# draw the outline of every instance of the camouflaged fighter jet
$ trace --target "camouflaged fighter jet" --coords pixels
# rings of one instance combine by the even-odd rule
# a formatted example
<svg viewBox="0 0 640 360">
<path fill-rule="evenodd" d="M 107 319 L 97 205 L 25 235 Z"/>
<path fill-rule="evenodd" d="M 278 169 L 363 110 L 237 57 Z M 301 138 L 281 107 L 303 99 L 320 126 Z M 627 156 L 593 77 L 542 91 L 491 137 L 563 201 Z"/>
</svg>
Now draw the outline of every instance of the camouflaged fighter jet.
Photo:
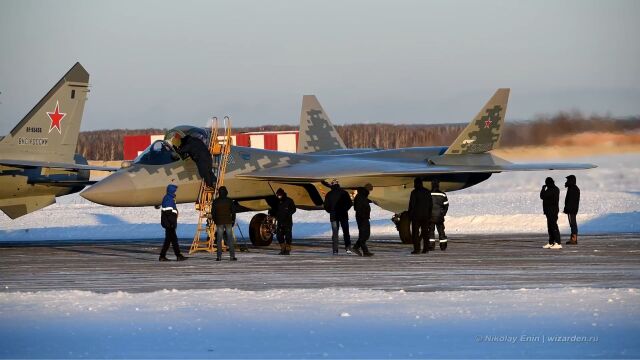
<svg viewBox="0 0 640 360">
<path fill-rule="evenodd" d="M 455 191 L 475 185 L 489 178 L 492 174 L 506 171 L 573 170 L 594 168 L 592 164 L 515 164 L 488 153 L 500 142 L 510 89 L 499 89 L 458 137 L 450 147 L 417 147 L 387 150 L 371 149 L 347 149 L 328 117 L 314 96 L 304 96 L 301 114 L 298 153 L 289 153 L 243 147 L 232 147 L 225 180 L 230 196 L 238 201 L 244 211 L 266 211 L 276 202 L 275 191 L 282 187 L 300 208 L 306 210 L 321 210 L 330 179 L 337 178 L 342 187 L 350 191 L 370 183 L 374 188 L 369 198 L 379 206 L 396 214 L 392 219 L 396 224 L 402 241 L 408 244 L 411 240 L 407 210 L 414 178 L 421 178 L 428 189 L 432 179 L 437 178 L 443 191 Z M 114 206 L 147 206 L 160 204 L 168 183 L 179 184 L 176 202 L 195 202 L 201 181 L 193 161 L 180 159 L 168 142 L 159 140 L 142 153 L 129 167 L 122 169 L 81 193 L 86 198 L 97 203 Z M 250 221 L 250 238 L 254 245 L 268 245 L 272 241 L 268 214 L 258 213 Z M 198 134 L 202 137 L 208 136 L 204 129 L 182 126 L 169 131 L 165 139 L 171 139 L 176 132 Z"/>
<path fill-rule="evenodd" d="M 55 203 L 57 197 L 81 191 L 86 186 L 95 182 L 89 180 L 90 170 L 114 171 L 118 168 L 88 166 L 85 158 L 75 152 L 85 102 L 87 98 L 89 75 L 80 64 L 76 63 L 11 131 L 8 135 L 0 138 L 0 210 L 13 219 Z"/>
</svg>

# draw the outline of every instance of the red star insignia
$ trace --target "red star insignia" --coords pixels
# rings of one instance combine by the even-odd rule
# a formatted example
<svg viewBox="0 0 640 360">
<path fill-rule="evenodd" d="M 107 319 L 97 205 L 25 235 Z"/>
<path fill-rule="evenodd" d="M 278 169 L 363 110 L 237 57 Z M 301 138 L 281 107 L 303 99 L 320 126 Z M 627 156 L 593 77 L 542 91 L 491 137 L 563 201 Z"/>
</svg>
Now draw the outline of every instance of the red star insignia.
<svg viewBox="0 0 640 360">
<path fill-rule="evenodd" d="M 61 113 L 59 110 L 59 103 L 57 100 L 56 105 L 54 112 L 47 112 L 48 117 L 50 118 L 51 122 L 49 133 L 55 128 L 59 131 L 60 135 L 61 133 L 61 121 L 66 115 L 66 113 Z"/>
<path fill-rule="evenodd" d="M 490 119 L 487 119 L 485 122 L 485 128 L 489 128 L 491 126 L 492 122 Z"/>
</svg>

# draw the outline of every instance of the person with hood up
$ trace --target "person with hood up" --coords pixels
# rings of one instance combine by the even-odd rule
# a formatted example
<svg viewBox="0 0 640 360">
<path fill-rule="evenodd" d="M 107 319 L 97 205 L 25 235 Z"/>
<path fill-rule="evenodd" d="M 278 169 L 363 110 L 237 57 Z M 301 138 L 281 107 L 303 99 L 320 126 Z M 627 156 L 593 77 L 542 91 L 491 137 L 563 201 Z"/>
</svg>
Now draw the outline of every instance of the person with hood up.
<svg viewBox="0 0 640 360">
<path fill-rule="evenodd" d="M 439 179 L 433 179 L 431 183 L 432 185 L 431 189 L 432 203 L 433 204 L 430 222 L 430 246 L 429 250 L 435 250 L 435 231 L 437 227 L 439 241 L 439 246 L 441 251 L 445 251 L 447 247 L 448 241 L 445 231 L 444 221 L 449 207 L 449 202 L 445 193 L 439 189 Z"/>
<path fill-rule="evenodd" d="M 222 244 L 225 232 L 227 236 L 227 240 L 226 244 L 229 250 L 231 261 L 236 261 L 235 252 L 235 248 L 233 232 L 233 226 L 236 210 L 234 201 L 228 197 L 228 191 L 225 186 L 221 186 L 218 191 L 218 197 L 213 200 L 211 209 L 214 223 L 216 226 L 216 238 L 217 256 L 216 261 L 221 261 L 222 253 Z"/>
<path fill-rule="evenodd" d="M 183 261 L 188 259 L 181 254 L 176 232 L 177 226 L 178 210 L 175 201 L 176 192 L 178 187 L 174 184 L 169 184 L 166 189 L 166 194 L 163 198 L 161 208 L 161 225 L 165 230 L 165 239 L 159 257 L 159 261 L 170 261 L 166 256 L 170 243 L 173 248 L 174 254 L 176 255 L 177 261 Z"/>
<path fill-rule="evenodd" d="M 210 188 L 214 187 L 217 180 L 213 172 L 212 156 L 206 144 L 201 140 L 188 134 L 181 141 L 181 145 L 178 149 L 178 152 L 182 158 L 191 157 L 196 164 L 200 177 L 204 180 L 206 185 Z"/>
<path fill-rule="evenodd" d="M 548 249 L 562 249 L 560 234 L 557 223 L 559 210 L 559 188 L 555 185 L 554 180 L 550 177 L 546 177 L 545 184 L 542 188 L 540 193 L 540 197 L 543 201 L 543 213 L 546 215 L 549 238 L 548 244 L 544 245 L 543 248 Z"/>
<path fill-rule="evenodd" d="M 372 184 L 367 184 L 363 187 L 358 188 L 354 201 L 354 207 L 359 234 L 358 239 L 353 248 L 353 250 L 358 256 L 372 257 L 374 254 L 370 252 L 366 243 L 370 236 L 370 217 L 371 207 L 370 205 L 371 201 L 368 197 L 370 192 L 373 188 Z"/>
<path fill-rule="evenodd" d="M 570 224 L 571 234 L 570 240 L 567 241 L 566 244 L 571 245 L 577 245 L 578 241 L 578 229 L 576 217 L 578 212 L 580 199 L 580 190 L 576 184 L 576 178 L 573 174 L 566 177 L 567 180 L 565 184 L 567 191 L 565 199 L 565 204 L 563 212 L 567 214 L 569 223 Z"/>
<path fill-rule="evenodd" d="M 351 247 L 351 242 L 349 232 L 348 211 L 353 205 L 352 201 L 348 193 L 341 188 L 337 179 L 333 179 L 330 184 L 331 189 L 326 195 L 324 201 L 324 210 L 330 214 L 330 219 L 332 230 L 332 236 L 333 254 L 337 256 L 339 247 L 339 227 L 342 227 L 343 234 L 346 253 L 349 255 L 353 254 Z"/>
<path fill-rule="evenodd" d="M 409 219 L 411 220 L 412 230 L 412 236 L 414 249 L 410 254 L 419 254 L 421 245 L 420 238 L 422 238 L 424 243 L 424 248 L 423 253 L 427 253 L 429 250 L 429 246 L 428 242 L 429 234 L 430 220 L 432 212 L 432 198 L 428 189 L 424 188 L 421 178 L 414 178 L 414 189 L 411 193 L 408 211 Z"/>
<path fill-rule="evenodd" d="M 282 188 L 277 188 L 276 195 L 278 199 L 278 203 L 275 212 L 275 217 L 277 221 L 276 234 L 281 250 L 279 255 L 290 255 L 292 240 L 292 229 L 293 223 L 292 216 L 296 211 L 296 207 L 293 199 L 289 198 L 286 193 Z"/>
</svg>

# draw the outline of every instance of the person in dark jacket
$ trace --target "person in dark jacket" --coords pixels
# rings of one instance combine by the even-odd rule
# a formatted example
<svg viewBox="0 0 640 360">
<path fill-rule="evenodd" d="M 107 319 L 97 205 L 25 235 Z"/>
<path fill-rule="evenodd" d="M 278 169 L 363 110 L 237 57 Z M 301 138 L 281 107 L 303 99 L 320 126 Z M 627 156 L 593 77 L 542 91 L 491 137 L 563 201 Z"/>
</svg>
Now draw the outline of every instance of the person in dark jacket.
<svg viewBox="0 0 640 360">
<path fill-rule="evenodd" d="M 576 217 L 578 212 L 580 199 L 580 190 L 576 184 L 576 178 L 573 174 L 566 177 L 567 180 L 565 184 L 567 191 L 565 199 L 565 204 L 563 212 L 567 214 L 570 226 L 571 231 L 571 235 L 570 240 L 567 241 L 566 244 L 573 245 L 577 245 L 578 241 L 578 229 Z"/>
<path fill-rule="evenodd" d="M 294 201 L 288 197 L 285 191 L 281 187 L 275 192 L 278 199 L 278 203 L 275 212 L 275 217 L 277 221 L 276 234 L 281 250 L 279 255 L 290 255 L 292 240 L 292 231 L 293 221 L 292 216 L 296 211 L 296 207 Z"/>
<path fill-rule="evenodd" d="M 551 249 L 561 249 L 562 247 L 559 229 L 557 224 L 559 209 L 559 188 L 555 185 L 554 180 L 550 177 L 546 177 L 545 184 L 542 188 L 540 193 L 540 197 L 543 201 L 543 211 L 546 217 L 549 236 L 549 242 L 542 248 Z"/>
<path fill-rule="evenodd" d="M 412 227 L 412 236 L 414 248 L 411 254 L 420 254 L 420 238 L 422 238 L 424 243 L 424 253 L 428 252 L 429 246 L 428 242 L 429 232 L 429 224 L 432 212 L 432 198 L 428 189 L 424 188 L 421 178 L 414 178 L 414 189 L 411 193 L 408 212 Z"/>
<path fill-rule="evenodd" d="M 196 164 L 200 177 L 204 180 L 206 185 L 211 188 L 214 187 L 217 179 L 213 172 L 212 156 L 207 146 L 202 140 L 189 135 L 186 135 L 181 141 L 181 145 L 178 149 L 178 152 L 182 158 L 191 157 Z"/>
<path fill-rule="evenodd" d="M 333 254 L 337 256 L 339 245 L 339 227 L 342 227 L 345 247 L 347 254 L 352 254 L 350 237 L 349 232 L 348 211 L 353 205 L 352 201 L 348 193 L 340 187 L 337 179 L 333 179 L 331 182 L 331 189 L 324 198 L 324 208 L 330 215 L 330 220 L 332 228 L 332 234 Z"/>
<path fill-rule="evenodd" d="M 216 226 L 216 238 L 217 256 L 216 261 L 221 261 L 222 253 L 222 243 L 225 232 L 227 235 L 227 240 L 226 244 L 229 250 L 231 261 L 236 261 L 235 252 L 233 230 L 233 225 L 236 211 L 234 201 L 228 197 L 228 192 L 227 187 L 223 186 L 218 189 L 218 196 L 212 203 L 212 214 L 214 223 Z"/>
<path fill-rule="evenodd" d="M 435 250 L 435 233 L 436 227 L 438 232 L 439 244 L 441 251 L 445 251 L 447 247 L 448 241 L 445 231 L 444 221 L 449 207 L 449 202 L 445 193 L 439 189 L 439 180 L 435 179 L 431 181 L 432 187 L 431 186 L 432 205 L 432 210 L 430 222 L 430 240 L 429 242 L 430 246 L 429 250 Z"/>
<path fill-rule="evenodd" d="M 188 259 L 181 254 L 176 232 L 177 224 L 178 212 L 175 200 L 177 185 L 169 184 L 166 189 L 166 194 L 162 200 L 161 211 L 161 225 L 165 230 L 165 239 L 159 257 L 159 261 L 170 261 L 166 256 L 170 243 L 173 248 L 174 253 L 177 257 L 177 261 L 183 261 Z"/>
<path fill-rule="evenodd" d="M 360 256 L 369 257 L 375 255 L 370 252 L 366 243 L 370 236 L 370 217 L 371 207 L 370 205 L 371 201 L 368 197 L 370 192 L 374 187 L 370 184 L 366 184 L 365 187 L 358 188 L 354 201 L 354 207 L 359 234 L 358 239 L 353 248 L 353 251 Z"/>
</svg>

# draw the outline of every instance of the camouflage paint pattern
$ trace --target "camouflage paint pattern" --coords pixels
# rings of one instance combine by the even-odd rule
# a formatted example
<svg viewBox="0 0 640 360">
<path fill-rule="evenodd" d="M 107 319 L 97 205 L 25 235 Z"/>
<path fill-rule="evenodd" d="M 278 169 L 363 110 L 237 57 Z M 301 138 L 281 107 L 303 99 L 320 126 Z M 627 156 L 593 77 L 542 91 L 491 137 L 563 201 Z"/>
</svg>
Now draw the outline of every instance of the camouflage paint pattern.
<svg viewBox="0 0 640 360">
<path fill-rule="evenodd" d="M 309 153 L 334 150 L 343 149 L 347 149 L 344 143 L 328 116 L 314 95 L 304 95 L 302 105 L 300 118 L 299 139 L 297 153 Z"/>
<path fill-rule="evenodd" d="M 476 116 L 472 122 L 465 128 L 449 148 L 446 154 L 474 154 L 487 152 L 497 147 L 499 143 L 505 116 L 510 89 L 506 88 L 502 88 L 497 90 L 493 96 Z"/>
</svg>

